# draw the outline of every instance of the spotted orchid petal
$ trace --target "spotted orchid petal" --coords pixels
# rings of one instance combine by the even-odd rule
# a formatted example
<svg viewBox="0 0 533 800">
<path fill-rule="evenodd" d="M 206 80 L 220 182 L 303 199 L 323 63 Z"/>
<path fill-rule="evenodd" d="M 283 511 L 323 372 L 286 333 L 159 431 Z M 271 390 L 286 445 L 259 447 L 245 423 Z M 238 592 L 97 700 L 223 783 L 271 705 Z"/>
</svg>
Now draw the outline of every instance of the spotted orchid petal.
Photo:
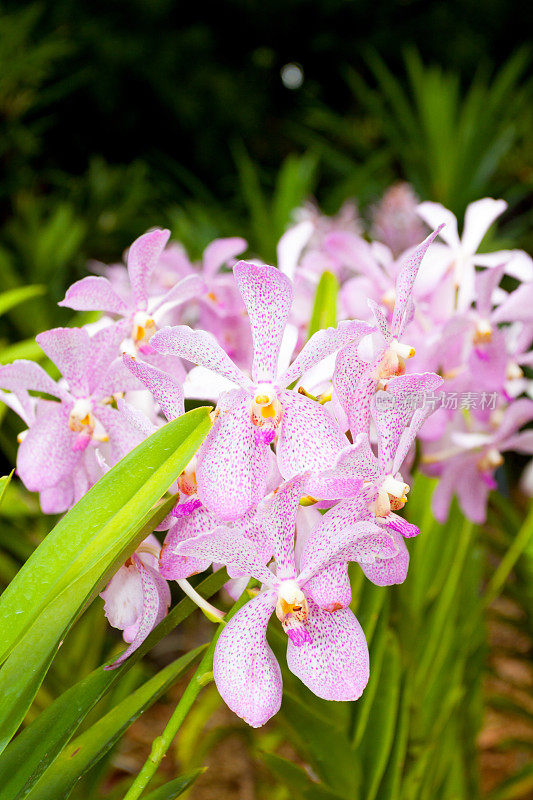
<svg viewBox="0 0 533 800">
<path fill-rule="evenodd" d="M 16 393 L 20 392 L 35 391 L 44 393 L 60 399 L 66 399 L 68 395 L 44 370 L 41 366 L 32 361 L 22 360 L 17 360 L 10 364 L 0 365 L 0 387 Z"/>
<path fill-rule="evenodd" d="M 398 551 L 396 556 L 386 559 L 378 558 L 371 564 L 360 563 L 360 565 L 366 577 L 378 586 L 386 586 L 403 583 L 407 575 L 409 563 L 409 553 L 403 539 L 402 535 L 396 531 L 391 531 L 391 535 L 395 543 Z"/>
<path fill-rule="evenodd" d="M 347 444 L 347 439 L 326 407 L 296 392 L 285 391 L 280 394 L 280 399 L 283 409 L 283 416 L 279 432 L 277 447 L 277 458 L 280 471 L 284 478 L 288 479 L 306 471 L 319 471 L 331 468 L 335 463 L 338 454 Z"/>
<path fill-rule="evenodd" d="M 39 491 L 52 487 L 72 472 L 79 460 L 80 455 L 72 448 L 77 435 L 69 429 L 69 408 L 63 403 L 50 402 L 44 407 L 20 444 L 17 457 L 17 471 L 29 491 Z"/>
<path fill-rule="evenodd" d="M 162 576 L 169 580 L 178 580 L 185 579 L 197 573 L 205 571 L 212 563 L 209 559 L 183 555 L 177 553 L 177 547 L 182 542 L 202 534 L 207 534 L 219 527 L 219 523 L 213 515 L 203 507 L 198 507 L 190 513 L 180 517 L 171 525 L 166 536 L 160 555 L 160 571 Z"/>
<path fill-rule="evenodd" d="M 348 570 L 348 562 L 332 564 L 321 570 L 305 584 L 305 590 L 306 596 L 311 598 L 319 607 L 327 611 L 332 612 L 348 607 L 352 598 L 351 585 Z"/>
<path fill-rule="evenodd" d="M 144 564 L 135 553 L 132 558 L 140 574 L 142 593 L 142 617 L 136 626 L 136 633 L 130 645 L 112 664 L 104 668 L 109 670 L 117 668 L 136 650 L 140 647 L 149 634 L 166 615 L 171 601 L 170 591 L 166 582 L 155 569 Z"/>
<path fill-rule="evenodd" d="M 364 518 L 368 515 L 364 498 L 357 498 L 339 504 L 325 514 L 321 523 L 309 537 L 303 548 L 300 560 L 300 575 L 299 580 L 301 586 L 322 569 L 332 564 L 353 561 L 371 563 L 377 558 L 388 558 L 396 555 L 397 549 L 390 534 L 374 522 Z"/>
<path fill-rule="evenodd" d="M 158 312 L 162 314 L 170 309 L 194 299 L 198 299 L 206 290 L 206 285 L 202 278 L 196 275 L 187 275 L 179 281 L 155 303 L 150 303 L 150 311 L 153 313 Z"/>
<path fill-rule="evenodd" d="M 294 542 L 297 513 L 299 509 L 300 499 L 304 493 L 308 475 L 303 474 L 296 477 L 282 485 L 260 503 L 252 520 L 260 530 L 264 538 L 271 542 L 271 552 L 276 562 L 278 578 L 282 580 L 296 577 L 296 567 L 294 557 Z"/>
<path fill-rule="evenodd" d="M 164 327 L 153 336 L 150 341 L 151 346 L 158 352 L 165 355 L 176 356 L 186 359 L 194 364 L 203 366 L 216 372 L 234 383 L 246 387 L 250 385 L 250 381 L 232 361 L 219 344 L 211 333 L 199 330 L 192 330 L 189 326 L 182 325 L 173 327 Z"/>
<path fill-rule="evenodd" d="M 364 322 L 354 321 L 341 321 L 336 328 L 328 328 L 315 332 L 307 342 L 292 364 L 277 382 L 279 388 L 284 388 L 296 380 L 321 361 L 352 341 L 357 342 L 372 330 L 371 326 Z"/>
<path fill-rule="evenodd" d="M 117 293 L 108 279 L 100 276 L 88 276 L 76 282 L 68 288 L 64 298 L 58 305 L 80 311 L 101 311 L 122 316 L 126 315 L 129 310 L 129 306 Z"/>
<path fill-rule="evenodd" d="M 88 375 L 90 371 L 90 365 L 92 350 L 90 336 L 84 328 L 56 328 L 42 333 L 36 336 L 36 341 L 49 358 L 54 362 L 67 382 L 72 394 L 79 397 L 87 396 L 89 392 L 89 386 Z"/>
<path fill-rule="evenodd" d="M 280 348 L 283 335 L 292 303 L 293 291 L 291 281 L 277 269 L 266 265 L 258 265 L 242 261 L 233 268 L 236 283 L 249 315 L 253 341 L 254 357 L 252 368 L 252 380 L 257 383 L 263 382 L 270 383 L 275 379 Z"/>
<path fill-rule="evenodd" d="M 170 236 L 170 230 L 157 229 L 148 232 L 136 239 L 129 248 L 127 256 L 127 266 L 132 289 L 134 306 L 139 309 L 146 309 L 148 300 L 148 284 L 153 272 Z"/>
<path fill-rule="evenodd" d="M 431 411 L 431 406 L 424 406 L 424 392 L 432 392 L 443 383 L 443 379 L 434 372 L 412 375 L 405 375 L 392 378 L 387 385 L 387 390 L 376 392 L 372 402 L 372 412 L 376 423 L 379 458 L 383 472 L 397 471 L 411 446 L 421 426 Z M 414 398 L 414 404 L 410 401 L 410 397 Z"/>
<path fill-rule="evenodd" d="M 369 440 L 365 434 L 360 434 L 353 445 L 349 445 L 340 452 L 334 465 L 331 469 L 311 474 L 306 485 L 306 490 L 308 494 L 317 499 L 332 500 L 338 500 L 355 496 L 360 492 L 363 482 L 377 479 L 380 474 L 379 463 L 371 448 Z"/>
<path fill-rule="evenodd" d="M 240 237 L 230 237 L 213 240 L 204 250 L 202 259 L 203 269 L 203 273 L 206 278 L 212 277 L 225 265 L 231 260 L 245 251 L 248 247 L 246 240 Z"/>
<path fill-rule="evenodd" d="M 290 670 L 317 696 L 327 700 L 346 701 L 359 699 L 368 681 L 369 675 L 369 657 L 367 643 L 361 627 L 351 609 L 344 608 L 332 613 L 321 609 L 310 599 L 307 626 L 310 640 L 298 647 L 289 638 L 287 650 L 287 662 Z"/>
<path fill-rule="evenodd" d="M 215 650 L 213 666 L 214 679 L 221 696 L 231 710 L 253 727 L 260 727 L 276 714 L 281 705 L 282 693 L 282 679 L 279 665 L 266 639 L 267 626 L 276 604 L 277 598 L 274 592 L 261 593 L 251 600 L 230 620 L 221 633 Z"/>
<path fill-rule="evenodd" d="M 416 248 L 404 258 L 401 264 L 396 284 L 396 296 L 391 327 L 392 334 L 396 337 L 401 337 L 410 318 L 410 304 L 413 287 L 416 278 L 422 261 L 430 245 L 443 229 L 445 225 L 441 224 Z"/>
<path fill-rule="evenodd" d="M 333 382 L 338 399 L 347 415 L 350 429 L 354 437 L 369 430 L 371 413 L 371 401 L 374 394 L 376 379 L 375 375 L 382 356 L 381 352 L 373 363 L 367 363 L 360 358 L 358 352 L 358 346 L 350 344 L 339 352 L 336 359 Z"/>
<path fill-rule="evenodd" d="M 226 566 L 230 577 L 238 577 L 245 575 L 254 577 L 262 583 L 266 584 L 273 583 L 275 579 L 273 573 L 262 563 L 259 555 L 253 544 L 237 527 L 233 528 L 219 526 L 205 534 L 201 534 L 192 538 L 184 539 L 173 547 L 174 555 L 191 557 Z"/>
<path fill-rule="evenodd" d="M 223 408 L 219 407 L 219 413 L 209 434 L 199 452 L 196 472 L 199 497 L 204 505 L 220 518 L 226 520 L 235 519 L 243 515 L 264 496 L 269 468 L 269 446 L 257 437 L 257 429 L 252 425 L 250 417 L 250 400 L 245 392 L 238 390 L 229 395 Z"/>
<path fill-rule="evenodd" d="M 138 360 L 132 356 L 124 353 L 123 361 L 126 366 L 151 393 L 167 420 L 175 419 L 184 413 L 184 403 L 183 390 L 179 383 L 170 375 L 147 363 Z"/>
</svg>

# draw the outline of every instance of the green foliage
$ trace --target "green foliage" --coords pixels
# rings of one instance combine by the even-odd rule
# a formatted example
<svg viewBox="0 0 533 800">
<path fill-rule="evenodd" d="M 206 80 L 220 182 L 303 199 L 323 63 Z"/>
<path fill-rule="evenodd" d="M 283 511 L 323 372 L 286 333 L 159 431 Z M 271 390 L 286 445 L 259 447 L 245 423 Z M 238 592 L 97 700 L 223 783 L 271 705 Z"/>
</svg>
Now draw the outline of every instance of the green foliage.
<svg viewBox="0 0 533 800">
<path fill-rule="evenodd" d="M 308 337 L 310 337 L 316 332 L 321 329 L 329 327 L 335 327 L 337 323 L 337 298 L 339 287 L 338 281 L 335 275 L 328 271 L 326 271 L 321 274 L 316 293 L 311 318 L 309 326 Z"/>
</svg>

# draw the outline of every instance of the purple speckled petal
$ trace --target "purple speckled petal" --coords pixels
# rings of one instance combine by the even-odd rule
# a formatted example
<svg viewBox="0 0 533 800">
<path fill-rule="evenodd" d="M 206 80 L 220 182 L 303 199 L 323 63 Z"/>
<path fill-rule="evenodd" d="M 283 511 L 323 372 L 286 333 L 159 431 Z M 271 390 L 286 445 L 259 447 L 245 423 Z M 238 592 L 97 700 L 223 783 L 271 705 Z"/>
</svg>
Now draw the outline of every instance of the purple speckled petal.
<svg viewBox="0 0 533 800">
<path fill-rule="evenodd" d="M 160 556 L 160 571 L 162 576 L 169 580 L 180 580 L 207 569 L 212 562 L 208 559 L 181 555 L 176 552 L 177 546 L 182 542 L 202 534 L 208 533 L 218 527 L 219 523 L 211 513 L 201 506 L 188 514 L 177 519 L 167 532 Z"/>
<path fill-rule="evenodd" d="M 398 551 L 397 555 L 388 559 L 383 559 L 377 558 L 375 562 L 371 564 L 360 563 L 361 568 L 368 579 L 378 586 L 387 586 L 403 583 L 407 575 L 409 563 L 409 553 L 402 537 L 397 531 L 391 531 L 391 534 L 396 544 Z"/>
<path fill-rule="evenodd" d="M 308 494 L 315 498 L 320 499 L 338 500 L 356 496 L 360 492 L 363 481 L 369 481 L 378 478 L 380 474 L 379 463 L 371 448 L 366 434 L 360 434 L 353 445 L 349 445 L 341 451 L 333 468 L 310 476 L 306 488 Z"/>
<path fill-rule="evenodd" d="M 182 325 L 173 327 L 164 327 L 153 336 L 150 343 L 155 350 L 162 354 L 181 357 L 195 364 L 209 368 L 233 382 L 244 387 L 249 386 L 250 382 L 228 356 L 211 333 L 199 330 L 192 330 L 189 326 Z"/>
<path fill-rule="evenodd" d="M 215 650 L 213 666 L 214 677 L 219 693 L 230 709 L 253 727 L 259 727 L 267 722 L 280 708 L 282 696 L 282 678 L 278 663 L 266 639 L 267 626 L 277 601 L 277 596 L 273 591 L 259 595 L 248 602 L 229 622 L 222 631 Z"/>
<path fill-rule="evenodd" d="M 348 571 L 348 563 L 335 563 L 321 570 L 305 584 L 305 590 L 306 596 L 311 598 L 320 608 L 330 612 L 349 606 L 352 598 L 351 586 Z"/>
<path fill-rule="evenodd" d="M 17 360 L 10 364 L 0 365 L 0 387 L 14 392 L 27 391 L 36 391 L 45 393 L 58 398 L 66 398 L 67 394 L 44 370 L 41 366 L 32 361 L 22 360 Z"/>
<path fill-rule="evenodd" d="M 280 394 L 280 399 L 283 409 L 283 416 L 279 431 L 279 436 L 276 450 L 279 470 L 286 480 L 294 476 L 309 470 L 318 472 L 333 467 L 340 451 L 346 447 L 348 441 L 334 418 L 326 407 L 294 391 L 285 391 Z"/>
<path fill-rule="evenodd" d="M 296 568 L 294 558 L 294 546 L 296 518 L 300 500 L 303 494 L 307 476 L 302 474 L 283 484 L 272 494 L 259 504 L 254 520 L 255 524 L 261 529 L 263 536 L 271 542 L 271 551 L 275 558 L 277 569 L 277 576 L 281 579 L 296 577 Z"/>
<path fill-rule="evenodd" d="M 327 700 L 347 701 L 359 699 L 368 681 L 369 675 L 369 655 L 366 640 L 360 624 L 350 609 L 341 609 L 333 613 L 322 610 L 311 601 L 309 618 L 306 625 L 311 640 L 297 647 L 289 640 L 287 650 L 287 662 L 290 670 L 317 696 Z"/>
<path fill-rule="evenodd" d="M 67 382 L 71 393 L 78 397 L 86 397 L 89 393 L 89 381 L 90 363 L 92 350 L 90 337 L 84 328 L 56 328 L 36 335 L 36 341 L 49 358 L 56 365 Z"/>
<path fill-rule="evenodd" d="M 331 564 L 352 561 L 371 563 L 378 557 L 387 558 L 394 556 L 397 550 L 390 533 L 369 519 L 363 498 L 358 498 L 352 501 L 344 501 L 333 508 L 324 515 L 322 522 L 313 532 L 304 545 L 300 561 L 300 575 L 299 580 L 302 585 L 321 570 Z"/>
<path fill-rule="evenodd" d="M 248 397 L 244 391 L 235 391 L 227 408 L 221 410 L 209 434 L 198 454 L 197 474 L 198 494 L 204 505 L 222 519 L 236 519 L 244 514 L 264 497 L 269 466 L 269 447 L 257 440 L 255 427 L 251 423 Z"/>
<path fill-rule="evenodd" d="M 402 335 L 409 320 L 409 302 L 415 280 L 423 258 L 432 242 L 445 226 L 442 223 L 438 228 L 431 233 L 417 248 L 406 256 L 401 264 L 396 284 L 396 297 L 391 329 L 394 336 L 399 337 Z"/>
<path fill-rule="evenodd" d="M 183 389 L 173 377 L 151 365 L 141 361 L 130 355 L 124 353 L 123 358 L 124 363 L 129 369 L 151 393 L 158 404 L 167 420 L 175 419 L 184 413 L 184 404 Z"/>
<path fill-rule="evenodd" d="M 100 405 L 94 408 L 94 415 L 102 424 L 109 438 L 110 458 L 110 466 L 112 466 L 138 445 L 144 438 L 143 434 L 136 425 L 128 425 L 124 414 L 114 408 L 110 405 Z"/>
<path fill-rule="evenodd" d="M 442 384 L 443 379 L 435 373 L 427 373 L 407 375 L 395 377 L 388 382 L 386 391 L 377 391 L 372 402 L 372 411 L 377 428 L 379 461 L 384 472 L 398 471 L 420 428 L 432 409 L 430 405 L 424 405 L 424 392 L 432 392 Z M 415 402 L 411 403 L 413 397 Z"/>
<path fill-rule="evenodd" d="M 372 299 L 368 297 L 367 303 L 372 313 L 375 323 L 385 342 L 390 343 L 393 337 L 390 332 L 390 326 L 386 315 L 382 307 Z M 373 332 L 369 325 L 370 330 L 367 331 L 367 333 Z"/>
<path fill-rule="evenodd" d="M 58 305 L 81 311 L 86 310 L 94 310 L 123 316 L 128 313 L 129 307 L 116 292 L 108 279 L 100 276 L 88 276 L 74 283 L 67 291 L 65 297 Z"/>
<path fill-rule="evenodd" d="M 364 362 L 358 355 L 358 346 L 350 344 L 339 352 L 336 359 L 333 382 L 338 399 L 347 415 L 351 432 L 354 437 L 362 433 L 367 433 L 370 427 L 371 407 L 371 401 L 374 395 L 376 382 L 376 370 L 382 355 L 381 353 L 373 363 Z"/>
<path fill-rule="evenodd" d="M 412 538 L 420 534 L 420 529 L 415 525 L 409 522 L 399 515 L 392 512 L 385 518 L 385 526 L 390 530 L 396 531 L 405 538 Z"/>
<path fill-rule="evenodd" d="M 277 383 L 280 388 L 284 388 L 290 384 L 322 360 L 340 348 L 353 341 L 359 342 L 362 337 L 372 331 L 371 326 L 364 322 L 354 321 L 341 321 L 336 328 L 321 329 L 312 335 L 294 361 Z"/>
<path fill-rule="evenodd" d="M 17 471 L 29 491 L 39 491 L 52 487 L 72 473 L 80 458 L 80 453 L 73 451 L 72 445 L 77 435 L 68 428 L 69 410 L 64 404 L 50 402 L 31 427 L 19 447 L 17 459 Z"/>
<path fill-rule="evenodd" d="M 275 578 L 272 572 L 262 563 L 258 553 L 252 542 L 237 528 L 223 527 L 218 527 L 208 532 L 182 541 L 174 546 L 174 554 L 205 560 L 211 563 L 224 564 L 228 569 L 229 577 L 239 577 L 243 575 L 253 576 L 262 583 L 273 583 Z"/>
<path fill-rule="evenodd" d="M 133 298 L 135 306 L 140 309 L 146 308 L 148 297 L 148 283 L 155 267 L 168 241 L 170 234 L 169 230 L 157 229 L 148 232 L 136 239 L 129 248 L 127 259 L 128 271 L 132 288 Z"/>
<path fill-rule="evenodd" d="M 213 277 L 220 269 L 232 259 L 244 252 L 247 248 L 247 243 L 245 239 L 238 237 L 230 237 L 213 240 L 206 248 L 203 253 L 203 273 L 206 278 Z"/>
<path fill-rule="evenodd" d="M 168 585 L 155 569 L 144 565 L 135 553 L 132 558 L 140 573 L 143 598 L 143 607 L 142 616 L 135 637 L 129 646 L 114 663 L 104 668 L 108 670 L 116 668 L 126 660 L 144 641 L 157 624 L 166 616 L 171 600 L 170 591 Z"/>
<path fill-rule="evenodd" d="M 292 303 L 293 291 L 291 281 L 275 267 L 253 264 L 241 261 L 233 269 L 236 283 L 249 315 L 254 347 L 254 358 L 252 368 L 252 378 L 254 382 L 271 382 L 276 378 L 278 357 L 282 338 Z"/>
<path fill-rule="evenodd" d="M 122 322 L 115 324 L 109 325 L 92 335 L 90 341 L 91 352 L 89 361 L 88 370 L 89 392 L 97 396 L 102 396 L 100 389 L 102 382 L 108 383 L 108 373 L 112 364 L 116 361 L 120 350 L 120 346 L 126 334 L 126 325 Z M 117 386 L 117 391 L 124 391 L 123 384 Z"/>
</svg>

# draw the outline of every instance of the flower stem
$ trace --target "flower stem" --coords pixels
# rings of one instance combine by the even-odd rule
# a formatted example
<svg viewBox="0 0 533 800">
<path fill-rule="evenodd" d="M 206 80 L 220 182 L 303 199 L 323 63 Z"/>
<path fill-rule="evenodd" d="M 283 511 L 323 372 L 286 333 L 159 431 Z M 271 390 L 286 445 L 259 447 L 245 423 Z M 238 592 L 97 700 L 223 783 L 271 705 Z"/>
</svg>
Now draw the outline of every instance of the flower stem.
<svg viewBox="0 0 533 800">
<path fill-rule="evenodd" d="M 194 675 L 184 692 L 175 710 L 162 734 L 153 741 L 150 754 L 125 796 L 123 800 L 138 800 L 155 774 L 198 695 L 204 687 L 213 680 L 213 660 L 216 643 L 227 621 L 249 600 L 249 593 L 245 590 L 219 625 L 207 650 Z"/>
<path fill-rule="evenodd" d="M 218 623 L 222 621 L 224 617 L 224 613 L 211 604 L 196 591 L 186 579 L 177 580 L 178 584 L 185 594 L 201 609 L 208 619 L 212 622 Z"/>
</svg>

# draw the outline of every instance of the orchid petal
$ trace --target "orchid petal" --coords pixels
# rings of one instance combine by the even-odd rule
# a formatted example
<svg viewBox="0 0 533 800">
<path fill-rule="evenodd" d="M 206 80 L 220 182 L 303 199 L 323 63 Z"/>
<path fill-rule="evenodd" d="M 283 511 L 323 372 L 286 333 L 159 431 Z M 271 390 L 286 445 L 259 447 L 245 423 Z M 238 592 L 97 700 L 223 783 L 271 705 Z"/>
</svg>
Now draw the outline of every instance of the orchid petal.
<svg viewBox="0 0 533 800">
<path fill-rule="evenodd" d="M 294 578 L 296 574 L 296 568 L 294 558 L 294 542 L 297 510 L 298 512 L 300 499 L 304 493 L 304 487 L 307 479 L 307 475 L 301 475 L 281 485 L 273 494 L 268 496 L 258 507 L 254 520 L 255 524 L 261 528 L 263 535 L 270 541 L 277 568 L 277 575 L 279 579 Z"/>
<path fill-rule="evenodd" d="M 202 507 L 196 509 L 191 513 L 177 519 L 167 532 L 160 556 L 160 573 L 167 580 L 178 580 L 185 579 L 197 573 L 205 571 L 212 563 L 209 559 L 182 555 L 176 552 L 178 545 L 182 542 L 202 534 L 208 533 L 216 529 L 219 525 L 218 520 L 206 509 Z"/>
<path fill-rule="evenodd" d="M 403 333 L 409 320 L 409 308 L 413 286 L 419 270 L 422 261 L 430 245 L 436 237 L 442 230 L 444 226 L 440 225 L 416 248 L 403 258 L 399 271 L 396 283 L 396 296 L 393 316 L 391 326 L 391 330 L 394 336 L 400 337 Z"/>
<path fill-rule="evenodd" d="M 17 454 L 17 471 L 29 491 L 39 491 L 50 488 L 72 473 L 81 455 L 73 451 L 72 446 L 76 436 L 68 427 L 69 409 L 63 404 L 50 402 L 31 427 L 21 443 Z"/>
<path fill-rule="evenodd" d="M 254 349 L 254 358 L 252 368 L 252 378 L 254 382 L 272 382 L 276 376 L 277 363 L 283 334 L 291 307 L 293 296 L 292 284 L 286 276 L 274 267 L 240 261 L 233 270 L 237 286 L 247 309 L 250 320 Z"/>
<path fill-rule="evenodd" d="M 127 266 L 132 289 L 134 303 L 137 308 L 142 309 L 147 308 L 148 292 L 148 283 L 160 257 L 170 236 L 170 230 L 157 229 L 148 232 L 137 238 L 129 248 L 127 256 Z"/>
<path fill-rule="evenodd" d="M 199 330 L 192 330 L 189 326 L 181 325 L 173 327 L 164 327 L 151 338 L 150 343 L 155 350 L 162 354 L 181 357 L 197 365 L 201 365 L 213 370 L 227 379 L 244 387 L 250 386 L 250 382 L 228 356 L 211 333 Z"/>
<path fill-rule="evenodd" d="M 152 313 L 158 312 L 162 314 L 167 311 L 192 299 L 197 299 L 203 295 L 206 290 L 206 285 L 202 278 L 196 275 L 190 275 L 183 278 L 161 297 L 158 300 L 154 305 L 150 304 L 150 309 Z"/>
<path fill-rule="evenodd" d="M 260 727 L 276 714 L 281 705 L 282 693 L 282 679 L 279 665 L 266 639 L 266 633 L 268 622 L 276 604 L 277 598 L 275 592 L 267 592 L 252 599 L 230 620 L 223 630 L 219 638 L 214 655 L 213 668 L 214 677 L 219 693 L 230 709 L 253 727 Z"/>
<path fill-rule="evenodd" d="M 14 392 L 27 391 L 35 391 L 45 393 L 61 399 L 67 397 L 67 393 L 46 373 L 42 367 L 33 361 L 23 360 L 17 360 L 10 364 L 0 365 L 0 387 Z"/>
<path fill-rule="evenodd" d="M 82 397 L 89 395 L 89 383 L 88 379 L 90 368 L 90 362 L 92 349 L 89 335 L 84 328 L 56 328 L 37 335 L 36 340 L 40 347 L 50 359 L 56 365 L 67 382 L 70 390 L 75 396 Z"/>
<path fill-rule="evenodd" d="M 247 394 L 239 390 L 234 392 L 228 402 L 227 408 L 221 409 L 207 438 L 199 451 L 197 469 L 198 494 L 203 504 L 222 519 L 235 519 L 243 515 L 264 496 L 269 465 L 269 447 L 256 437 L 256 429 L 251 423 L 249 401 Z"/>
<path fill-rule="evenodd" d="M 352 341 L 358 341 L 372 330 L 371 326 L 366 323 L 357 321 L 343 321 L 335 328 L 323 329 L 315 332 L 307 342 L 292 364 L 284 374 L 277 382 L 278 388 L 284 388 L 297 379 L 318 363 Z"/>
<path fill-rule="evenodd" d="M 207 278 L 213 277 L 220 269 L 232 259 L 246 250 L 248 245 L 246 240 L 240 237 L 231 237 L 213 240 L 204 250 L 202 259 L 204 276 Z"/>
<path fill-rule="evenodd" d="M 289 669 L 317 696 L 327 700 L 347 701 L 359 699 L 368 681 L 369 675 L 369 657 L 367 643 L 361 627 L 351 609 L 342 609 L 332 613 L 322 610 L 310 600 L 310 612 L 306 627 L 311 639 L 300 646 L 295 646 L 289 638 L 287 650 L 287 661 Z"/>
<path fill-rule="evenodd" d="M 124 363 L 128 368 L 151 393 L 158 404 L 167 420 L 175 419 L 184 413 L 184 404 L 183 389 L 172 376 L 144 362 L 137 360 L 133 357 L 124 353 L 123 358 Z"/>
<path fill-rule="evenodd" d="M 462 247 L 467 254 L 471 255 L 475 254 L 485 235 L 494 222 L 507 208 L 507 203 L 503 200 L 495 200 L 491 198 L 484 198 L 470 204 L 467 208 L 465 214 L 463 232 L 461 241 Z"/>
<path fill-rule="evenodd" d="M 454 214 L 439 203 L 427 201 L 420 204 L 417 208 L 417 213 L 426 224 L 433 230 L 444 224 L 439 234 L 441 239 L 453 249 L 458 249 L 460 246 L 460 242 L 457 225 L 457 219 Z"/>
<path fill-rule="evenodd" d="M 145 566 L 135 553 L 132 558 L 140 574 L 143 599 L 143 607 L 142 616 L 135 637 L 129 646 L 113 664 L 104 668 L 108 670 L 117 668 L 121 664 L 136 650 L 140 647 L 149 634 L 166 615 L 171 601 L 170 591 L 168 585 L 155 569 Z"/>
<path fill-rule="evenodd" d="M 283 414 L 277 446 L 277 458 L 280 471 L 284 478 L 288 479 L 307 470 L 318 471 L 330 468 L 334 465 L 338 454 L 347 444 L 347 440 L 334 418 L 324 406 L 296 392 L 285 391 L 279 395 L 283 410 Z"/>
<path fill-rule="evenodd" d="M 269 584 L 275 580 L 273 573 L 261 562 L 258 552 L 252 542 L 237 528 L 222 527 L 218 526 L 207 533 L 183 540 L 173 546 L 174 555 L 191 557 L 212 563 L 221 564 L 227 566 L 230 577 L 238 577 L 245 575 L 254 577 L 262 583 Z"/>
<path fill-rule="evenodd" d="M 316 575 L 306 582 L 305 589 L 306 596 L 311 598 L 320 608 L 330 612 L 349 606 L 352 598 L 351 585 L 348 570 L 348 563 L 335 563 L 319 571 Z"/>
<path fill-rule="evenodd" d="M 58 305 L 80 311 L 100 311 L 123 316 L 127 314 L 129 310 L 128 304 L 119 296 L 108 279 L 100 276 L 88 276 L 72 284 L 67 291 L 65 297 Z"/>
<path fill-rule="evenodd" d="M 390 532 L 398 550 L 398 554 L 388 559 L 377 558 L 374 563 L 370 564 L 361 563 L 361 568 L 368 579 L 377 586 L 388 586 L 403 583 L 407 575 L 409 563 L 409 552 L 400 533 L 394 530 Z"/>
</svg>

